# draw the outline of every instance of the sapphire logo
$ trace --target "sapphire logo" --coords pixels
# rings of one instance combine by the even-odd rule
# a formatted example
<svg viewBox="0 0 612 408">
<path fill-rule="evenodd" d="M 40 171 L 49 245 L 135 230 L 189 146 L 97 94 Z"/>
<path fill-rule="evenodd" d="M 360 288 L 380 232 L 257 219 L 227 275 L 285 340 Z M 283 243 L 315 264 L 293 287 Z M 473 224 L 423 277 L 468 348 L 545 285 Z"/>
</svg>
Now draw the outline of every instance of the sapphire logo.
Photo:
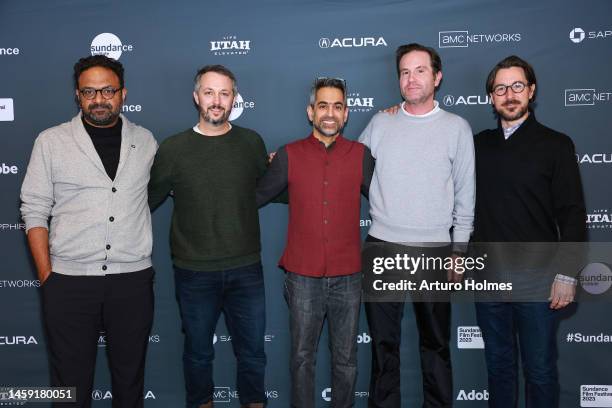
<svg viewBox="0 0 612 408">
<path fill-rule="evenodd" d="M 456 30 L 452 31 L 439 31 L 439 48 L 464 48 L 468 47 L 472 44 L 476 45 L 484 43 L 506 43 L 519 42 L 523 39 L 521 33 L 492 33 L 470 34 L 468 30 Z"/>
<path fill-rule="evenodd" d="M 569 37 L 571 41 L 575 43 L 579 43 L 583 41 L 586 35 L 585 34 L 584 30 L 581 28 L 574 28 L 574 29 L 570 31 Z"/>
<path fill-rule="evenodd" d="M 14 114 L 13 99 L 11 98 L 0 98 L 0 121 L 14 121 Z"/>
<path fill-rule="evenodd" d="M 388 45 L 383 37 L 357 37 L 335 38 L 331 38 L 324 37 L 319 39 L 319 47 L 324 49 L 337 47 L 342 48 L 365 47 L 377 47 L 382 46 L 387 47 Z"/>
<path fill-rule="evenodd" d="M 123 52 L 129 52 L 133 51 L 133 45 L 123 45 L 119 37 L 112 33 L 100 33 L 92 41 L 90 49 L 92 55 L 104 55 L 110 58 L 117 60 L 120 58 Z"/>
<path fill-rule="evenodd" d="M 251 49 L 251 40 L 240 40 L 234 35 L 228 35 L 223 37 L 222 36 L 222 40 L 214 41 L 210 41 L 210 50 L 213 54 L 217 56 L 232 55 L 245 55 L 249 53 Z"/>
</svg>

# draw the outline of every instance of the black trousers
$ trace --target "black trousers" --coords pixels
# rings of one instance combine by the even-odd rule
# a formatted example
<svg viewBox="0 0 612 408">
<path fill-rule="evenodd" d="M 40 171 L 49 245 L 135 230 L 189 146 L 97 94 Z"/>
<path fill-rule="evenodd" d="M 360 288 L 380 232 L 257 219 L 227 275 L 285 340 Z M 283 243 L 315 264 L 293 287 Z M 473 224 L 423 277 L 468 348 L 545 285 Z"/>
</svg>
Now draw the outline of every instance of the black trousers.
<svg viewBox="0 0 612 408">
<path fill-rule="evenodd" d="M 416 301 L 412 300 L 419 336 L 419 343 L 423 388 L 423 407 L 451 407 L 453 403 L 453 391 L 449 341 L 450 341 L 451 307 L 449 301 Z M 372 360 L 368 407 L 373 408 L 401 408 L 400 379 L 400 359 L 401 325 L 404 312 L 405 302 L 367 302 L 364 306 L 372 340 Z M 448 248 L 423 249 L 437 255 L 444 255 Z M 368 236 L 367 242 L 383 242 L 373 237 Z M 418 250 L 414 254 L 419 254 L 424 251 Z"/>
<path fill-rule="evenodd" d="M 55 403 L 52 407 L 91 407 L 93 381 L 100 330 L 106 330 L 107 355 L 112 379 L 112 408 L 139 408 L 144 406 L 144 378 L 145 356 L 153 318 L 153 269 L 149 268 L 142 271 L 102 276 L 71 276 L 53 273 L 42 286 L 42 300 L 43 316 L 48 342 L 51 376 L 51 386 L 76 387 L 76 403 Z"/>
</svg>

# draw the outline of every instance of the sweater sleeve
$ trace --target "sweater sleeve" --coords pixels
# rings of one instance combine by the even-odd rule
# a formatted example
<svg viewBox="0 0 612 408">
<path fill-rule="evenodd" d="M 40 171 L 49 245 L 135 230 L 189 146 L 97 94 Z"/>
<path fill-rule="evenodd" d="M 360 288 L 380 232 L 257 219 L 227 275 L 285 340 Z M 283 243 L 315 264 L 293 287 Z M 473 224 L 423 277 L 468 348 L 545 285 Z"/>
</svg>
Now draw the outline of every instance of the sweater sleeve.
<svg viewBox="0 0 612 408">
<path fill-rule="evenodd" d="M 282 146 L 277 152 L 264 175 L 260 178 L 258 180 L 256 192 L 256 198 L 257 206 L 261 207 L 275 198 L 280 194 L 287 189 L 288 183 L 288 157 L 286 147 Z M 280 200 L 280 202 L 284 202 L 286 200 Z"/>
<path fill-rule="evenodd" d="M 465 128 L 461 130 L 458 141 L 456 154 L 452 164 L 452 174 L 454 189 L 453 228 L 453 233 L 452 240 L 454 244 L 454 250 L 465 252 L 465 246 L 469 240 L 473 227 L 475 199 L 475 158 L 473 138 L 472 132 L 469 124 L 465 123 Z"/>
<path fill-rule="evenodd" d="M 150 178 L 148 186 L 148 201 L 150 209 L 153 210 L 163 203 L 172 189 L 173 187 L 173 180 L 172 175 L 176 153 L 171 147 L 170 143 L 166 142 L 162 143 L 157 152 L 151 169 Z"/>
<path fill-rule="evenodd" d="M 364 147 L 363 158 L 362 181 L 361 188 L 361 193 L 367 198 L 369 198 L 369 191 L 375 165 L 375 161 L 371 153 L 370 149 L 366 146 Z"/>
<path fill-rule="evenodd" d="M 26 234 L 31 228 L 38 227 L 43 227 L 48 229 L 48 222 L 54 203 L 52 171 L 51 160 L 52 158 L 50 150 L 42 135 L 36 139 L 21 190 L 21 214 L 26 226 Z"/>
</svg>

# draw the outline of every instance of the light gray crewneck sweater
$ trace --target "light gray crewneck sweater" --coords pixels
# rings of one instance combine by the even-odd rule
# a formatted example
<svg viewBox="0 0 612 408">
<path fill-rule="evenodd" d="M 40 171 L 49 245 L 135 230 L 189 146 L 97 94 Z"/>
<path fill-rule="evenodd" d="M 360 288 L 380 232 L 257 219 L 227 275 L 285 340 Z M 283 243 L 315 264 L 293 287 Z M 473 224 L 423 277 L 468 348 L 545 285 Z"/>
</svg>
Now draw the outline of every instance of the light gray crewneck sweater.
<svg viewBox="0 0 612 408">
<path fill-rule="evenodd" d="M 435 243 L 442 242 L 467 243 L 473 228 L 475 193 L 475 180 L 473 134 L 467 121 L 457 115 L 441 110 L 436 103 L 434 111 L 421 116 L 409 115 L 402 108 L 397 114 L 379 113 L 375 115 L 358 140 L 369 147 L 376 162 L 374 173 L 369 193 L 370 211 L 372 222 L 369 234 L 384 241 L 410 243 Z M 453 227 L 452 237 L 448 231 Z"/>
</svg>

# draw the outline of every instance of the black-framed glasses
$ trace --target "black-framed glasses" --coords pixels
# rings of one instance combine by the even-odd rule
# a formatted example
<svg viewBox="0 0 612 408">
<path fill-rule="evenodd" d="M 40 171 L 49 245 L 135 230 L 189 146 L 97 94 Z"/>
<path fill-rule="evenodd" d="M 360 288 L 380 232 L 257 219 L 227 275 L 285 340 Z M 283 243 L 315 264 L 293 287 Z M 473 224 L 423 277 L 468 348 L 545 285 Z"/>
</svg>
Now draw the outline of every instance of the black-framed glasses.
<svg viewBox="0 0 612 408">
<path fill-rule="evenodd" d="M 514 93 L 522 93 L 528 85 L 520 81 L 516 81 L 510 85 L 505 85 L 501 84 L 497 85 L 493 88 L 493 93 L 498 96 L 502 96 L 506 94 L 509 87 L 510 88 L 511 88 Z"/>
<path fill-rule="evenodd" d="M 105 87 L 100 89 L 90 88 L 84 88 L 79 90 L 79 92 L 85 99 L 90 100 L 94 99 L 99 91 L 103 98 L 107 100 L 111 99 L 115 96 L 116 92 L 120 91 L 122 88 Z"/>
</svg>

